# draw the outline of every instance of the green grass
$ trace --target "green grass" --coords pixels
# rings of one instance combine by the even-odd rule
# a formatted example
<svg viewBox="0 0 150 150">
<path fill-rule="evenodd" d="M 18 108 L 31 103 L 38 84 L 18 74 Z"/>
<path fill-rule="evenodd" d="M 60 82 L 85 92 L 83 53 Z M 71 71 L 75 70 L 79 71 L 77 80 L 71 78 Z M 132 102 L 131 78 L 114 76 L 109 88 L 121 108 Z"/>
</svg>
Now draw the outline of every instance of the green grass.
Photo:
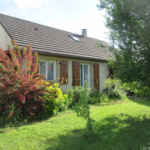
<svg viewBox="0 0 150 150">
<path fill-rule="evenodd" d="M 91 118 L 96 120 L 95 126 L 95 130 L 93 134 L 90 139 L 85 135 L 85 131 L 86 121 L 81 118 L 77 118 L 76 114 L 70 111 L 70 112 L 63 113 L 58 116 L 49 119 L 41 122 L 29 123 L 25 125 L 17 127 L 11 128 L 0 128 L 0 150 L 140 150 L 141 146 L 148 148 L 150 141 L 150 101 L 146 100 L 132 100 L 134 101 L 119 102 L 111 103 L 114 105 L 100 106 L 91 106 Z"/>
</svg>

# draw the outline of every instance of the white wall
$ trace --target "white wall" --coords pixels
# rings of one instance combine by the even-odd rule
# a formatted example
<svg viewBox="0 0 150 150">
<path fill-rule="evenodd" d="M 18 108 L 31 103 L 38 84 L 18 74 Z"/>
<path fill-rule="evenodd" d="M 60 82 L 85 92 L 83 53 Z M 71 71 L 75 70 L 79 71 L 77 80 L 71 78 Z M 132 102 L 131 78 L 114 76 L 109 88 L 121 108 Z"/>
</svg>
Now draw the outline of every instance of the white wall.
<svg viewBox="0 0 150 150">
<path fill-rule="evenodd" d="M 0 47 L 4 50 L 8 50 L 8 44 L 12 46 L 11 41 L 11 39 L 7 33 L 4 29 L 0 23 Z"/>
<path fill-rule="evenodd" d="M 109 75 L 109 69 L 107 65 L 107 63 L 105 63 L 101 62 L 100 65 L 100 91 L 102 92 L 104 88 L 103 86 L 104 82 L 104 80 L 108 79 L 107 78 L 107 75 Z"/>
</svg>

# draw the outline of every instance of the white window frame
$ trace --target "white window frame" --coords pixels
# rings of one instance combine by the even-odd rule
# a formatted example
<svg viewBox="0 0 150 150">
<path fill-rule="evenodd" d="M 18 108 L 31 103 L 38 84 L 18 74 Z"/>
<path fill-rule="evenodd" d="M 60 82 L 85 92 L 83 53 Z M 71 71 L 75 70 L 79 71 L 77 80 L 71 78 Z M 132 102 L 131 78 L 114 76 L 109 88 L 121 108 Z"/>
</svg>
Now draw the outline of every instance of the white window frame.
<svg viewBox="0 0 150 150">
<path fill-rule="evenodd" d="M 82 77 L 81 76 L 81 72 L 80 73 L 80 79 L 82 78 L 83 83 L 83 89 L 84 87 L 84 65 L 88 65 L 88 86 L 90 89 L 90 64 L 86 63 L 80 63 L 80 66 L 81 67 L 82 64 L 82 69 L 83 73 L 82 71 Z M 80 87 L 81 85 L 81 80 L 80 81 Z M 80 72 L 81 70 L 81 68 L 80 68 Z"/>
<path fill-rule="evenodd" d="M 52 80 L 56 79 L 56 61 L 54 60 L 49 60 L 47 61 L 43 59 L 40 59 L 39 64 L 39 74 L 40 72 L 40 62 L 45 62 L 46 64 L 46 81 L 47 79 L 47 63 L 49 62 L 53 62 L 53 75 L 54 79 Z"/>
</svg>

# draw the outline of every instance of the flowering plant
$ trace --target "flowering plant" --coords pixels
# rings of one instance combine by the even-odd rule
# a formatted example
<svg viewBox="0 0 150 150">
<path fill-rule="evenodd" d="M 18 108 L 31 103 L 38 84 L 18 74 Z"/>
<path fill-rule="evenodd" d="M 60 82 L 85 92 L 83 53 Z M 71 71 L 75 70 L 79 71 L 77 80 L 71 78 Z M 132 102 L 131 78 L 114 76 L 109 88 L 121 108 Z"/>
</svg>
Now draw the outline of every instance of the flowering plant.
<svg viewBox="0 0 150 150">
<path fill-rule="evenodd" d="M 6 112 L 8 107 L 14 102 L 16 102 L 14 106 L 16 110 L 19 110 L 19 116 L 23 118 L 31 118 L 42 112 L 47 110 L 46 109 L 45 101 L 43 98 L 43 94 L 47 92 L 45 88 L 53 84 L 53 82 L 48 82 L 48 84 L 44 84 L 42 80 L 42 79 L 46 78 L 44 76 L 40 76 L 38 72 L 38 62 L 39 58 L 37 53 L 33 53 L 30 43 L 28 46 L 22 48 L 22 52 L 20 49 L 17 44 L 16 40 L 12 40 L 13 49 L 9 45 L 8 47 L 8 51 L 5 51 L 0 48 L 0 116 L 6 114 L 7 114 L 6 118 L 11 118 L 11 117 L 16 114 L 11 111 L 8 113 L 4 113 Z"/>
<path fill-rule="evenodd" d="M 60 111 L 65 111 L 68 107 L 69 103 L 67 94 L 63 94 L 61 88 L 60 90 L 59 85 L 58 83 L 54 83 L 53 85 L 46 87 L 46 90 L 50 92 L 45 93 L 43 97 L 45 99 L 46 103 L 46 107 L 48 111 L 51 114 L 49 115 L 55 114 Z"/>
</svg>

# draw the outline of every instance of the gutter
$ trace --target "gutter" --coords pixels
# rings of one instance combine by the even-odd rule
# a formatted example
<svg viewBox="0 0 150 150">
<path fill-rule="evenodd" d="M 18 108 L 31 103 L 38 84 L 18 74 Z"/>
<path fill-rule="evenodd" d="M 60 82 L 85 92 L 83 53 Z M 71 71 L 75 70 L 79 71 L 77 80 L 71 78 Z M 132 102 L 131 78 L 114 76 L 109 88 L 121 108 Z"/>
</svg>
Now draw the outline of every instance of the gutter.
<svg viewBox="0 0 150 150">
<path fill-rule="evenodd" d="M 37 51 L 33 50 L 33 51 L 38 53 L 39 54 L 43 54 L 47 55 L 58 56 L 63 57 L 61 56 L 69 58 L 75 58 L 88 60 L 92 60 L 104 62 L 109 62 L 105 59 L 100 59 L 90 58 L 79 56 L 75 56 L 63 54 L 59 54 L 47 52 Z"/>
<path fill-rule="evenodd" d="M 63 54 L 58 54 L 49 52 L 37 51 L 33 50 L 33 52 L 38 52 L 36 53 L 46 55 L 57 56 L 61 57 L 74 58 L 87 60 L 91 60 L 103 62 L 109 62 L 105 59 L 102 59 L 90 58 L 79 56 L 75 56 Z M 21 48 L 19 49 L 23 52 L 23 49 Z M 8 51 L 7 49 L 6 51 Z M 18 44 L 18 46 L 19 46 L 19 45 Z M 22 53 L 22 54 L 23 54 L 24 53 Z"/>
</svg>

